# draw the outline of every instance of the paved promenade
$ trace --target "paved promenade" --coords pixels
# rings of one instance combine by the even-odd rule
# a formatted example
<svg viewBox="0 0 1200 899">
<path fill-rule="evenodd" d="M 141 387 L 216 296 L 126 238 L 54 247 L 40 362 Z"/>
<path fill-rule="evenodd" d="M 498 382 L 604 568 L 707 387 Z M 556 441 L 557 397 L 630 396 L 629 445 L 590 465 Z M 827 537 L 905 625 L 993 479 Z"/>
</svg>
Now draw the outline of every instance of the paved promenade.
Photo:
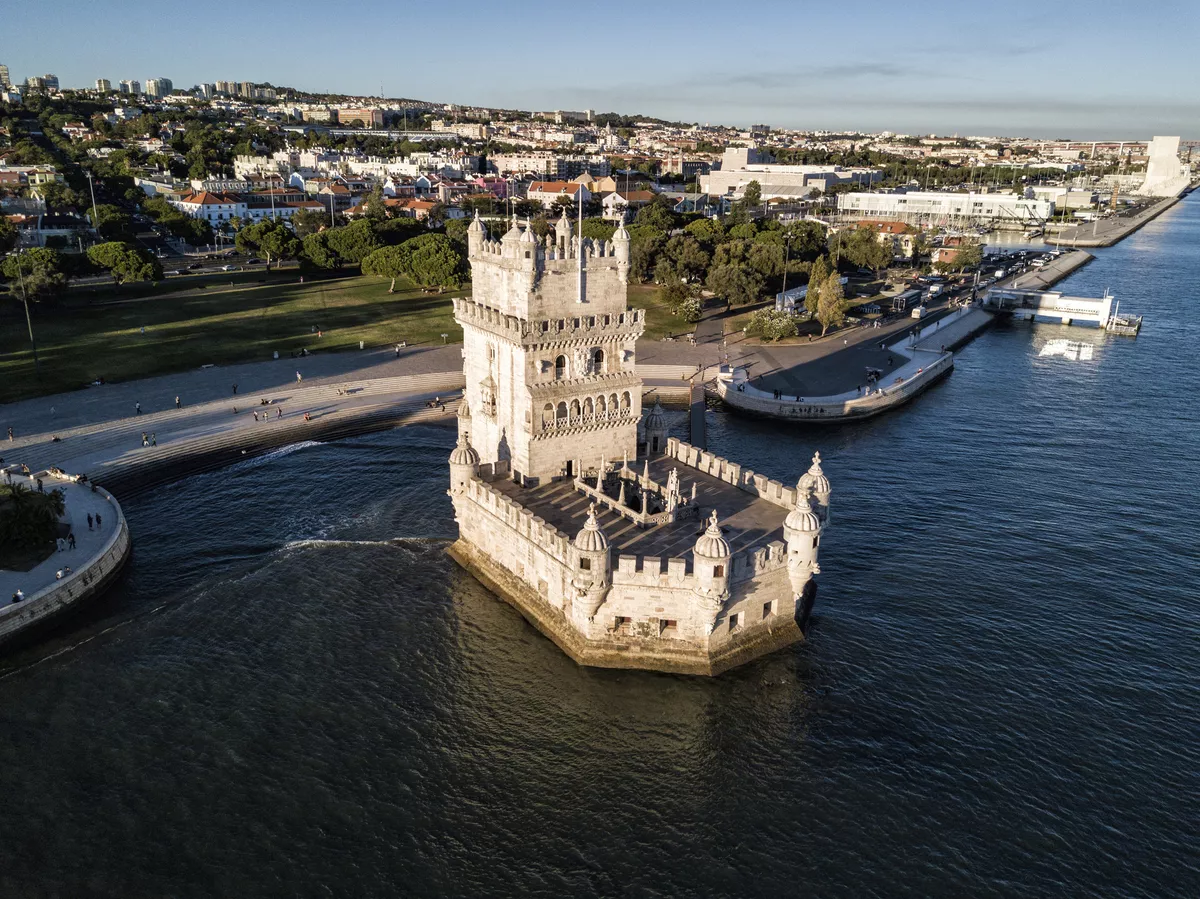
<svg viewBox="0 0 1200 899">
<path fill-rule="evenodd" d="M 43 484 L 45 491 L 60 489 L 64 490 L 65 512 L 62 522 L 68 524 L 76 539 L 75 548 L 55 552 L 31 570 L 23 572 L 0 569 L 0 619 L 21 610 L 25 606 L 11 603 L 12 594 L 20 588 L 28 600 L 41 590 L 56 583 L 58 571 L 69 574 L 68 568 L 79 572 L 99 553 L 118 527 L 118 517 L 114 508 L 102 493 L 93 493 L 90 487 L 63 480 L 46 477 Z M 36 490 L 35 478 L 12 474 L 12 482 L 22 484 L 32 490 Z M 90 513 L 94 517 L 90 529 L 87 518 Z M 100 517 L 100 525 L 94 524 L 97 513 Z"/>
<path fill-rule="evenodd" d="M 1045 237 L 1045 242 L 1050 244 L 1083 248 L 1091 248 L 1112 246 L 1149 222 L 1177 203 L 1181 197 L 1171 197 L 1154 204 L 1131 216 L 1119 215 L 1066 229 L 1055 235 Z"/>
</svg>

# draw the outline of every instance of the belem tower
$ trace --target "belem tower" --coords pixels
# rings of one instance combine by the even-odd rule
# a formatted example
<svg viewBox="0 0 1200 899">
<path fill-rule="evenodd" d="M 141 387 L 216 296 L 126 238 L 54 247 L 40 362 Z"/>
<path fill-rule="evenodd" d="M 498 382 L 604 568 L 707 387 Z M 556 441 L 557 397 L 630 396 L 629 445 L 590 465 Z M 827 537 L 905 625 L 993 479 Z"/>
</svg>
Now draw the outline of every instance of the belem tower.
<svg viewBox="0 0 1200 899">
<path fill-rule="evenodd" d="M 817 457 L 793 488 L 668 436 L 666 417 L 658 401 L 642 420 L 642 384 L 635 367 L 635 345 L 644 328 L 643 312 L 626 308 L 631 238 L 622 225 L 608 242 L 580 238 L 564 216 L 542 241 L 515 220 L 500 240 L 491 239 L 478 216 L 468 229 L 473 296 L 455 300 L 455 315 L 464 332 L 465 395 L 459 409 L 457 444 L 450 457 L 450 490 L 460 534 L 449 553 L 581 664 L 713 675 L 801 639 L 815 598 L 820 538 L 829 521 L 830 486 Z"/>
</svg>

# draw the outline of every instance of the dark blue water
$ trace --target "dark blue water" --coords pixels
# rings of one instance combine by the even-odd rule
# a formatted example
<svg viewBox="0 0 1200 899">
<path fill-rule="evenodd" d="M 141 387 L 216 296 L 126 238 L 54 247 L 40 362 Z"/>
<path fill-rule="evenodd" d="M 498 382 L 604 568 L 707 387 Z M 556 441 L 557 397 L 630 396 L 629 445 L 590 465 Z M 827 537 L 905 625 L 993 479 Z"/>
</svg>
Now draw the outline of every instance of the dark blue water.
<svg viewBox="0 0 1200 899">
<path fill-rule="evenodd" d="M 1200 896 L 1200 530 L 1196 523 L 1200 402 L 1193 398 L 1200 330 L 1194 315 L 1200 268 L 1200 197 L 1194 197 L 1069 279 L 1068 290 L 1096 295 L 1107 286 L 1149 321 L 1136 341 L 1053 325 L 997 327 L 961 352 L 954 375 L 900 413 L 841 430 L 794 430 L 713 414 L 712 448 L 789 481 L 820 448 L 834 486 L 834 528 L 823 543 L 821 591 L 810 642 L 712 681 L 578 668 L 444 556 L 453 525 L 444 487 L 450 432 L 424 426 L 327 445 L 307 445 L 178 484 L 126 505 L 138 553 L 126 582 L 71 634 L 9 659 L 0 687 L 0 897 L 31 896 L 1015 896 Z M 1039 355 L 1048 341 L 1066 338 L 1093 346 L 1090 361 Z"/>
</svg>

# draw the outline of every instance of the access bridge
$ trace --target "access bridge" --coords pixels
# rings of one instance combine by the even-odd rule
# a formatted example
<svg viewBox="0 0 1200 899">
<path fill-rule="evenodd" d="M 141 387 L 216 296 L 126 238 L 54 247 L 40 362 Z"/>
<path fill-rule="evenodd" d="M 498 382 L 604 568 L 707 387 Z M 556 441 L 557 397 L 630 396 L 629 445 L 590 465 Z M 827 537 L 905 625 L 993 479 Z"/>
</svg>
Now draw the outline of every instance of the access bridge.
<svg viewBox="0 0 1200 899">
<path fill-rule="evenodd" d="M 1066 324 L 1092 324 L 1105 328 L 1112 317 L 1114 298 L 1107 293 L 1101 298 L 1069 296 L 1059 291 L 1048 291 L 1005 287 L 989 289 L 981 299 L 982 305 L 989 310 L 1027 320 L 1054 320 Z"/>
</svg>

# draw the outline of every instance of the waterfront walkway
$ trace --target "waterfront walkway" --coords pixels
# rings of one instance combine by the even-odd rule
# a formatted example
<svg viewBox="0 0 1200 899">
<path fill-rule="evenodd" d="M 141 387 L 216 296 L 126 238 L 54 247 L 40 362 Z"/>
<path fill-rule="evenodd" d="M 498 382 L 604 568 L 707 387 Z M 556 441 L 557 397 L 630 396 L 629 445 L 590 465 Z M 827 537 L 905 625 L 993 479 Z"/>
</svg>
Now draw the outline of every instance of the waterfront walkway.
<svg viewBox="0 0 1200 899">
<path fill-rule="evenodd" d="M 57 574 L 61 569 L 66 576 L 68 567 L 75 572 L 81 571 L 100 553 L 119 526 L 119 514 L 103 493 L 93 493 L 89 486 L 43 474 L 43 487 L 46 492 L 62 489 L 64 493 L 65 513 L 60 522 L 67 525 L 76 538 L 76 548 L 56 551 L 43 561 L 27 571 L 13 571 L 0 568 L 0 620 L 25 608 L 25 603 L 11 604 L 11 595 L 20 588 L 28 601 L 40 591 L 57 583 Z M 36 491 L 35 477 L 13 474 L 10 481 Z M 88 524 L 88 514 L 93 516 L 92 528 Z M 100 517 L 100 525 L 94 524 L 97 513 Z"/>
<path fill-rule="evenodd" d="M 1066 229 L 1053 236 L 1044 237 L 1046 243 L 1061 246 L 1082 247 L 1091 248 L 1112 246 L 1149 222 L 1177 203 L 1182 198 L 1178 196 L 1164 199 L 1132 215 L 1118 215 Z"/>
</svg>

